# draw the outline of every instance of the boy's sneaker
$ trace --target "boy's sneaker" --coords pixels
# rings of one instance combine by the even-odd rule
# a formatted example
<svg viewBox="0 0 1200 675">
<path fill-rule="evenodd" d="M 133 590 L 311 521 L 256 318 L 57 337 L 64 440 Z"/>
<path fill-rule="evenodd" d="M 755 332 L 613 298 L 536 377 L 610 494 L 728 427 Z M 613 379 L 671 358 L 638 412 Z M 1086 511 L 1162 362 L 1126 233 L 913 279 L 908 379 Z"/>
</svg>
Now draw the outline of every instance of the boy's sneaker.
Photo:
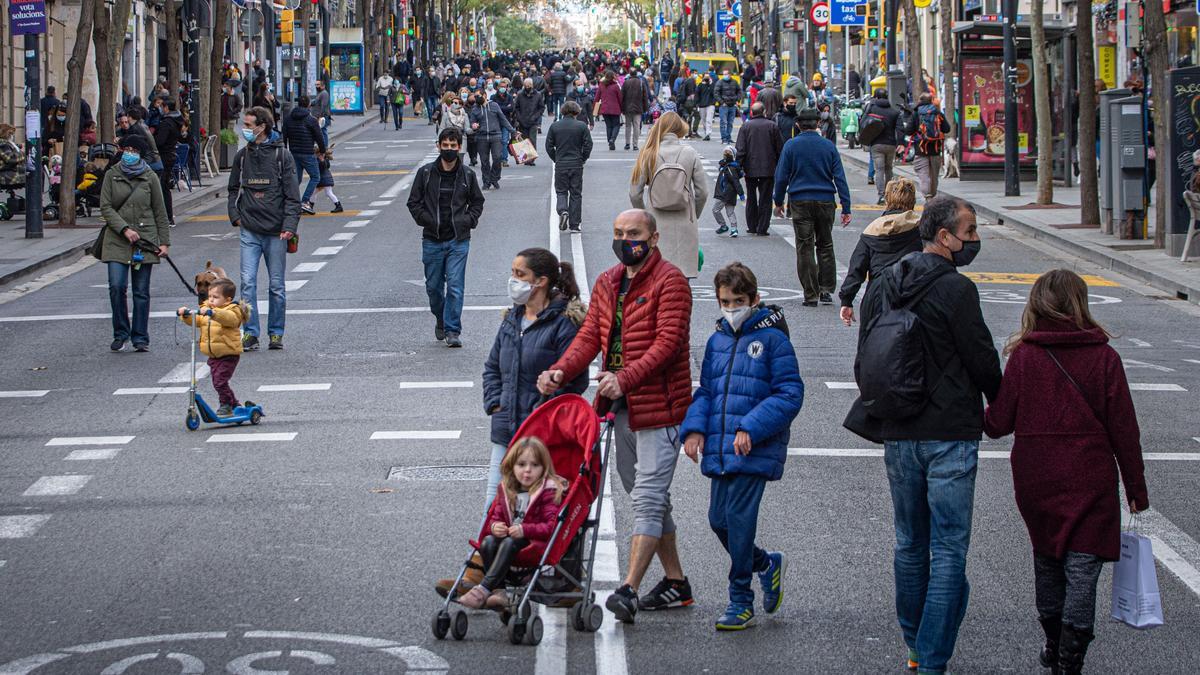
<svg viewBox="0 0 1200 675">
<path fill-rule="evenodd" d="M 269 335 L 269 350 L 283 350 L 283 335 Z"/>
<path fill-rule="evenodd" d="M 110 350 L 114 352 L 122 352 L 126 350 L 126 341 L 124 340 L 114 339 L 110 346 Z"/>
<path fill-rule="evenodd" d="M 222 418 L 228 417 L 232 415 L 233 411 L 232 406 L 225 404 L 219 407 L 216 412 L 216 416 Z"/>
<path fill-rule="evenodd" d="M 718 631 L 739 631 L 755 625 L 755 618 L 754 613 L 751 607 L 733 604 L 730 604 L 725 611 L 724 615 L 717 620 L 715 626 Z"/>
<path fill-rule="evenodd" d="M 640 610 L 652 611 L 671 608 L 684 607 L 691 605 L 694 601 L 689 581 L 686 577 L 682 580 L 674 580 L 664 577 L 651 591 L 638 599 L 638 606 Z"/>
<path fill-rule="evenodd" d="M 915 650 L 909 649 L 906 661 L 906 669 L 910 671 L 917 671 L 919 666 L 918 659 L 918 654 Z"/>
<path fill-rule="evenodd" d="M 304 214 L 315 215 L 315 205 L 311 202 L 305 202 L 301 204 L 301 209 Z"/>
<path fill-rule="evenodd" d="M 776 612 L 782 604 L 784 592 L 783 579 L 786 572 L 787 564 L 786 556 L 781 552 L 772 552 L 767 554 L 769 563 L 767 568 L 758 574 L 763 593 L 763 608 L 768 615 Z"/>
<path fill-rule="evenodd" d="M 257 351 L 259 347 L 259 341 L 257 336 L 245 334 L 242 339 L 242 343 L 243 351 Z"/>
<path fill-rule="evenodd" d="M 623 584 L 608 597 L 605 603 L 606 607 L 621 623 L 632 624 L 638 609 L 638 599 L 634 590 L 627 584 Z"/>
<path fill-rule="evenodd" d="M 345 211 L 340 201 L 339 202 L 335 202 L 334 206 L 331 211 L 331 213 L 340 213 Z"/>
<path fill-rule="evenodd" d="M 729 227 L 723 223 L 717 228 L 716 233 L 717 235 L 723 234 L 729 231 Z"/>
<path fill-rule="evenodd" d="M 737 229 L 733 228 L 730 232 L 730 238 L 737 238 L 739 234 Z"/>
</svg>

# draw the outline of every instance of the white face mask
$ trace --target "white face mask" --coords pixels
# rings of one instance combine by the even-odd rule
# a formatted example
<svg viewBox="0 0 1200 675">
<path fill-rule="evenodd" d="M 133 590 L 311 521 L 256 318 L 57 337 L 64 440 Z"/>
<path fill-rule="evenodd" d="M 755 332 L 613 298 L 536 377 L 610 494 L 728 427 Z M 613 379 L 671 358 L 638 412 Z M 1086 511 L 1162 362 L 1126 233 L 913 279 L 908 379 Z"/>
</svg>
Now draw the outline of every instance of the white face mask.
<svg viewBox="0 0 1200 675">
<path fill-rule="evenodd" d="M 510 297 L 515 304 L 523 304 L 527 303 L 532 293 L 533 288 L 529 282 L 510 277 L 508 281 L 508 290 Z"/>
<path fill-rule="evenodd" d="M 738 331 L 743 323 L 750 315 L 753 308 L 749 305 L 733 309 L 722 309 L 721 312 L 734 331 Z"/>
</svg>

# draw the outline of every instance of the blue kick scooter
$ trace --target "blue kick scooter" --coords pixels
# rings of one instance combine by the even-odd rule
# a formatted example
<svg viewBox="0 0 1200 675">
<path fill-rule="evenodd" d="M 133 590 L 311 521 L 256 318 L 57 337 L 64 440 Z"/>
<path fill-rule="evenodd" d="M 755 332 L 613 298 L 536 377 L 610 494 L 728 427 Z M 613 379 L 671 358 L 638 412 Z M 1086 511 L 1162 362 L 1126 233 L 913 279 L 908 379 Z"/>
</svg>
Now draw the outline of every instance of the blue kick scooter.
<svg viewBox="0 0 1200 675">
<path fill-rule="evenodd" d="M 259 424 L 264 414 L 262 407 L 248 400 L 234 409 L 231 415 L 220 418 L 211 407 L 206 403 L 197 390 L 196 365 L 196 356 L 198 341 L 198 321 L 192 320 L 191 373 L 189 393 L 189 405 L 185 424 L 187 429 L 193 431 L 199 429 L 201 420 L 208 424 L 239 425 L 248 422 L 254 425 Z M 212 309 L 196 310 L 185 310 L 184 316 L 200 314 L 212 317 Z"/>
</svg>

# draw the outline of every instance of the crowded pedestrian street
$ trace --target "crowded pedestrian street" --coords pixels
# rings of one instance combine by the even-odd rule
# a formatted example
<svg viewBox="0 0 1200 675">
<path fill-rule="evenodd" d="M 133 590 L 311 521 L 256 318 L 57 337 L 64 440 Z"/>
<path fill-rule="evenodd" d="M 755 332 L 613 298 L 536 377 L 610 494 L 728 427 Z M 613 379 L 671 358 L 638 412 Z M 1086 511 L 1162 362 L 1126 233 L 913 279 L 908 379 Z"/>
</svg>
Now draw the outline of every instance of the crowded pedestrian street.
<svg viewBox="0 0 1200 675">
<path fill-rule="evenodd" d="M 601 124 L 590 131 L 593 146 L 583 179 L 580 233 L 560 230 L 552 162 L 511 166 L 484 199 L 465 272 L 459 350 L 436 338 L 423 271 L 421 232 L 406 206 L 418 168 L 439 159 L 433 126 L 412 118 L 399 131 L 369 118 L 337 118 L 335 181 L 343 212 L 319 195 L 316 215 L 301 215 L 298 249 L 286 255 L 286 347 L 243 352 L 233 387 L 263 410 L 258 424 L 188 427 L 192 327 L 176 319 L 177 307 L 196 307 L 196 296 L 163 264 L 150 280 L 149 350 L 109 352 L 110 318 L 105 267 L 89 255 L 52 266 L 0 294 L 0 673 L 404 672 L 459 673 L 898 672 L 905 652 L 893 601 L 893 515 L 883 448 L 849 432 L 842 423 L 858 394 L 854 366 L 860 326 L 846 327 L 833 304 L 808 305 L 796 271 L 796 236 L 790 221 L 774 216 L 766 236 L 720 236 L 707 207 L 699 218 L 700 269 L 690 284 L 692 305 L 686 349 L 694 386 L 699 386 L 706 345 L 721 314 L 712 275 L 734 260 L 753 268 L 762 302 L 782 310 L 803 383 L 803 407 L 790 423 L 785 472 L 763 494 L 756 538 L 789 559 L 781 606 L 747 633 L 713 633 L 713 620 L 726 606 L 728 556 L 708 526 L 709 479 L 680 451 L 670 491 L 679 554 L 695 603 L 617 621 L 607 608 L 597 631 L 577 630 L 569 608 L 536 607 L 543 631 L 536 646 L 512 645 L 496 612 L 451 607 L 470 616 L 465 639 L 436 639 L 429 625 L 443 604 L 433 584 L 457 574 L 477 537 L 492 441 L 485 401 L 485 365 L 512 299 L 508 291 L 516 254 L 536 246 L 569 263 L 585 304 L 600 273 L 614 266 L 613 225 L 627 208 L 636 152 L 607 149 Z M 1132 391 L 1152 507 L 1137 515 L 1136 530 L 1153 540 L 1164 625 L 1141 632 L 1108 617 L 1112 564 L 1100 575 L 1092 663 L 1096 672 L 1194 673 L 1200 669 L 1194 637 L 1200 629 L 1200 519 L 1195 502 L 1200 473 L 1200 429 L 1194 404 L 1200 387 L 1200 308 L 980 216 L 981 251 L 964 272 L 978 290 L 979 307 L 998 348 L 1017 330 L 1035 278 L 1050 269 L 1070 268 L 1086 279 L 1092 316 L 1108 330 Z M 967 576 L 972 587 L 952 664 L 961 673 L 1040 672 L 1031 549 L 1014 496 L 1010 437 L 980 443 Z M 222 197 L 176 209 L 170 256 L 190 285 L 210 262 L 237 278 L 241 245 Z M 622 582 L 636 512 L 609 464 L 600 495 L 592 589 L 600 607 Z M 883 210 L 861 167 L 845 162 L 853 216 L 832 229 L 839 287 L 861 233 Z M 724 147 L 715 141 L 683 140 L 697 153 L 708 183 L 715 182 Z M 194 374 L 202 396 L 211 396 L 203 359 Z M 265 320 L 269 302 L 263 275 L 258 301 Z M 663 574 L 655 561 L 644 588 Z M 598 394 L 593 365 L 587 401 Z M 554 467 L 570 481 L 576 469 Z"/>
</svg>

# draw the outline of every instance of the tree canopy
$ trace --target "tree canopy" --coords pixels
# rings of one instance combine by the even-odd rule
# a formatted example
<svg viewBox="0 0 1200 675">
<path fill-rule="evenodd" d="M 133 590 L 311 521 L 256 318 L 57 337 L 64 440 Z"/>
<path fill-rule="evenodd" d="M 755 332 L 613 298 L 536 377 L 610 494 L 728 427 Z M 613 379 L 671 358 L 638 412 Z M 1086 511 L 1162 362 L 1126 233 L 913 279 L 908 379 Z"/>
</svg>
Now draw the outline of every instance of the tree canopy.
<svg viewBox="0 0 1200 675">
<path fill-rule="evenodd" d="M 506 50 L 524 51 L 541 49 L 544 43 L 544 34 L 540 26 L 511 16 L 502 16 L 496 22 L 494 27 L 497 49 Z"/>
</svg>

